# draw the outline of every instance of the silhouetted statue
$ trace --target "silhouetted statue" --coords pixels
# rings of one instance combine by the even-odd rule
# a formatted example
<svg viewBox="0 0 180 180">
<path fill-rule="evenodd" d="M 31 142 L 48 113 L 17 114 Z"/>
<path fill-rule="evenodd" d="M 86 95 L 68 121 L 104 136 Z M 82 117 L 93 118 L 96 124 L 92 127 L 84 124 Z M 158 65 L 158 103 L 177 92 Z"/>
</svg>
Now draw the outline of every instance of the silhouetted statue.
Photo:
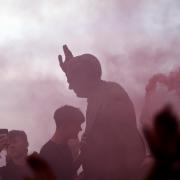
<svg viewBox="0 0 180 180">
<path fill-rule="evenodd" d="M 150 128 L 148 126 L 144 128 L 144 133 L 149 145 L 152 156 L 154 159 L 149 173 L 146 179 L 147 180 L 179 180 L 180 178 L 180 131 L 177 117 L 174 115 L 170 107 L 171 106 L 166 106 L 163 110 L 156 115 L 153 122 L 153 126 L 154 127 Z"/>
<path fill-rule="evenodd" d="M 66 105 L 62 107 L 61 107 L 56 110 L 54 114 L 54 118 L 56 126 L 56 130 L 52 138 L 41 148 L 40 155 L 42 158 L 46 160 L 52 169 L 57 179 L 58 180 L 73 180 L 76 175 L 75 166 L 77 165 L 74 162 L 71 150 L 68 144 L 70 139 L 76 139 L 78 138 L 78 134 L 82 129 L 81 130 L 81 125 L 85 120 L 84 116 L 81 111 L 77 108 L 70 106 Z"/>
<path fill-rule="evenodd" d="M 83 137 L 84 146 L 81 153 L 83 169 L 84 171 L 84 180 L 118 180 L 120 179 L 125 180 L 136 179 L 140 165 L 144 157 L 144 151 L 142 143 L 136 127 L 136 121 L 134 109 L 132 102 L 124 89 L 116 83 L 108 82 L 101 80 L 101 66 L 97 58 L 89 53 L 74 57 L 66 45 L 63 48 L 65 56 L 65 60 L 63 63 L 61 55 L 59 55 L 59 62 L 62 70 L 65 72 L 70 89 L 74 91 L 78 97 L 87 98 L 88 104 L 86 114 L 86 126 L 85 133 Z"/>
</svg>

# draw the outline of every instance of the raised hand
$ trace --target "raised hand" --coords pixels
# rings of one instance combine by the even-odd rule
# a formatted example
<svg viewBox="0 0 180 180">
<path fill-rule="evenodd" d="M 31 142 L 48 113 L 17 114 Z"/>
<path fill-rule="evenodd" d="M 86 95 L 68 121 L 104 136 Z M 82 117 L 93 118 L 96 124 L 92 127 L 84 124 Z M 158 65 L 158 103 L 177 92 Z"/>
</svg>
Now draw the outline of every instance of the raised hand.
<svg viewBox="0 0 180 180">
<path fill-rule="evenodd" d="M 66 70 L 68 61 L 69 61 L 73 58 L 73 54 L 72 53 L 67 46 L 68 45 L 63 45 L 63 49 L 65 57 L 65 59 L 63 63 L 62 57 L 60 54 L 58 57 L 60 66 L 62 70 L 66 73 Z"/>
</svg>

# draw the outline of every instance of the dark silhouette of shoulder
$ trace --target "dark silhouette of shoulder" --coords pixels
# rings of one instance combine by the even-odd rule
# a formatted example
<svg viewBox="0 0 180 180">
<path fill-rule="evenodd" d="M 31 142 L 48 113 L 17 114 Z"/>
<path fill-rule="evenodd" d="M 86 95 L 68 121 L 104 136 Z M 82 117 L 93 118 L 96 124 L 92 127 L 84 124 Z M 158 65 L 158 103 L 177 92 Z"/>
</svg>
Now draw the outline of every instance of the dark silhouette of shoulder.
<svg viewBox="0 0 180 180">
<path fill-rule="evenodd" d="M 50 140 L 43 146 L 40 152 L 40 156 L 47 161 L 47 162 L 51 167 L 53 171 L 53 172 L 57 178 L 58 179 L 67 180 L 71 180 L 73 177 L 73 159 L 70 148 L 69 147 L 67 144 L 56 144 L 52 141 Z"/>
</svg>

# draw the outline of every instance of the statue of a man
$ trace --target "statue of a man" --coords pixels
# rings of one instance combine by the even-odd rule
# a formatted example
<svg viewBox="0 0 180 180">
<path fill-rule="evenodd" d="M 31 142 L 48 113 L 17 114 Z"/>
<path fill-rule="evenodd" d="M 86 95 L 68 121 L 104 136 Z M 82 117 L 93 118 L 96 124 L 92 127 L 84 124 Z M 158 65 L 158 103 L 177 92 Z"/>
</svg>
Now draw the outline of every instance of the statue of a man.
<svg viewBox="0 0 180 180">
<path fill-rule="evenodd" d="M 61 54 L 59 57 L 60 68 L 65 72 L 70 89 L 74 91 L 78 97 L 87 98 L 88 104 L 86 114 L 86 126 L 84 138 L 86 141 L 86 146 L 84 151 L 82 150 L 84 177 L 85 180 L 128 180 L 132 179 L 135 180 L 139 171 L 140 165 L 144 157 L 143 143 L 142 143 L 136 127 L 136 121 L 134 108 L 131 100 L 126 92 L 119 84 L 105 81 L 101 79 L 102 72 L 100 63 L 96 57 L 90 54 L 85 54 L 73 57 L 73 55 L 66 45 L 63 48 L 65 56 L 65 61 L 63 62 Z"/>
</svg>

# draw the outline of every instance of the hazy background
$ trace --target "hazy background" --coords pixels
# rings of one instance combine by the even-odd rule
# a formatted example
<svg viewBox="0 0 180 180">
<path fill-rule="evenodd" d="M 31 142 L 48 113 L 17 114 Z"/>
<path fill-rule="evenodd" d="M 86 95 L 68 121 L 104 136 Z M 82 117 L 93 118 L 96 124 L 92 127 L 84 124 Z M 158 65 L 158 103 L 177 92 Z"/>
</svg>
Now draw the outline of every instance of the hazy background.
<svg viewBox="0 0 180 180">
<path fill-rule="evenodd" d="M 1 79 L 0 90 L 0 127 L 10 129 L 22 129 L 26 131 L 28 135 L 30 143 L 30 151 L 38 150 L 48 139 L 52 134 L 54 129 L 53 114 L 54 110 L 58 107 L 65 104 L 70 104 L 81 108 L 84 113 L 86 108 L 86 99 L 77 99 L 72 91 L 69 91 L 65 76 L 59 68 L 57 57 L 59 53 L 62 53 L 62 45 L 67 43 L 75 55 L 86 53 L 92 53 L 100 59 L 103 70 L 103 78 L 120 83 L 126 89 L 133 101 L 136 107 L 137 117 L 141 111 L 144 95 L 144 88 L 148 80 L 153 74 L 158 72 L 167 73 L 177 68 L 180 64 L 179 58 L 180 52 L 180 0 L 106 0 L 102 1 L 90 0 L 30 0 L 0 0 L 0 75 Z"/>
</svg>

